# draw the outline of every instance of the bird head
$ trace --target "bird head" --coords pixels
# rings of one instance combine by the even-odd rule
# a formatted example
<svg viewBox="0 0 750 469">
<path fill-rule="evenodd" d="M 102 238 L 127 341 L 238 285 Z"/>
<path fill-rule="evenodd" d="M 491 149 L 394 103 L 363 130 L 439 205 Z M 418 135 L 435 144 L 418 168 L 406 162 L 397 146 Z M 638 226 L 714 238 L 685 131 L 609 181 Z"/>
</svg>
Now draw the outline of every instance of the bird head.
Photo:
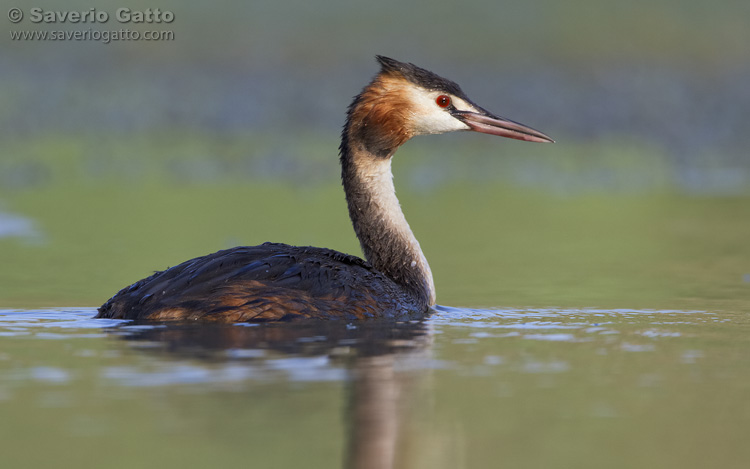
<svg viewBox="0 0 750 469">
<path fill-rule="evenodd" d="M 429 134 L 437 134 L 455 131 L 472 131 L 532 142 L 554 142 L 550 137 L 530 127 L 493 114 L 471 101 L 457 84 L 434 73 L 411 64 L 380 56 L 376 57 L 382 69 L 355 99 L 349 109 L 347 129 L 373 153 L 383 156 L 390 156 L 398 147 L 414 136 Z"/>
</svg>

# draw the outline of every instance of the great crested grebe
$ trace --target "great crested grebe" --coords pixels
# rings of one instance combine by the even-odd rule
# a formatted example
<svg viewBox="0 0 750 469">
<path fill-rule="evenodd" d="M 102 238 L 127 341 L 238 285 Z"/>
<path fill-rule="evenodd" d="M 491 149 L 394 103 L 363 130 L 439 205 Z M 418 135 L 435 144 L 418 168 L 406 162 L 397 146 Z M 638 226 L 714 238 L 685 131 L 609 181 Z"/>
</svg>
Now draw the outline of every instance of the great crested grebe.
<svg viewBox="0 0 750 469">
<path fill-rule="evenodd" d="M 367 261 L 329 249 L 272 243 L 249 247 L 236 247 L 193 259 L 143 279 L 120 291 L 99 308 L 98 318 L 161 320 L 197 320 L 230 322 L 291 320 L 300 318 L 345 319 L 389 318 L 404 319 L 422 317 L 435 302 L 435 289 L 430 268 L 401 210 L 392 181 L 391 160 L 398 147 L 414 136 L 468 130 L 533 142 L 554 142 L 548 136 L 527 126 L 493 115 L 472 102 L 455 83 L 412 64 L 377 56 L 382 69 L 349 106 L 339 148 L 342 180 L 351 220 Z"/>
</svg>

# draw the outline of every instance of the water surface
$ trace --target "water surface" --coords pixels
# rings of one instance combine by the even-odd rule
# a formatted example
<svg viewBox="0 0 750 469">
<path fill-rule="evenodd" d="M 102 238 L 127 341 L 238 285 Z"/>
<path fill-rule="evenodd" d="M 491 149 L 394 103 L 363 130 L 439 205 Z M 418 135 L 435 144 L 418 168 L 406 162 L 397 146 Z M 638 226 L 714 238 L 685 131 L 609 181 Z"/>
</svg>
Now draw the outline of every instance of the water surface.
<svg viewBox="0 0 750 469">
<path fill-rule="evenodd" d="M 575 309 L 466 309 L 440 307 L 428 320 L 412 323 L 311 323 L 249 326 L 141 325 L 124 321 L 92 319 L 94 309 L 0 310 L 0 438 L 6 463 L 14 467 L 41 467 L 53 459 L 57 465 L 84 467 L 192 467 L 244 465 L 255 467 L 669 467 L 744 467 L 750 455 L 745 439 L 750 426 L 750 324 L 743 313 L 703 311 Z"/>
</svg>

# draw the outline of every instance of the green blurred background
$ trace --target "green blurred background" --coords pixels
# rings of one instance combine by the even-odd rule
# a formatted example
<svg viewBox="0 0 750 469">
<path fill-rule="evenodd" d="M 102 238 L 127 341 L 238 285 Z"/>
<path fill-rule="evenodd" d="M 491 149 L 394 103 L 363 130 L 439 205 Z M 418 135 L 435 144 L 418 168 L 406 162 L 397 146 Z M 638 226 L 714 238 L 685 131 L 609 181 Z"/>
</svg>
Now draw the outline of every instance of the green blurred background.
<svg viewBox="0 0 750 469">
<path fill-rule="evenodd" d="M 468 306 L 567 306 L 750 310 L 750 131 L 750 2 L 653 1 L 395 2 L 224 1 L 96 2 L 111 17 L 107 24 L 33 24 L 27 17 L 30 6 L 63 11 L 90 9 L 90 1 L 2 2 L 2 11 L 21 7 L 27 18 L 15 25 L 4 17 L 0 73 L 0 307 L 95 306 L 132 281 L 187 259 L 234 245 L 276 241 L 324 246 L 359 255 L 338 180 L 337 144 L 346 105 L 377 70 L 374 54 L 410 61 L 454 80 L 482 107 L 545 131 L 559 142 L 554 145 L 535 145 L 468 133 L 418 138 L 401 149 L 394 164 L 396 185 L 407 216 L 431 264 L 441 304 Z M 115 30 L 174 31 L 171 41 L 13 41 L 11 30 Z M 113 18 L 118 7 L 171 10 L 176 18 L 169 24 L 120 25 Z"/>
</svg>

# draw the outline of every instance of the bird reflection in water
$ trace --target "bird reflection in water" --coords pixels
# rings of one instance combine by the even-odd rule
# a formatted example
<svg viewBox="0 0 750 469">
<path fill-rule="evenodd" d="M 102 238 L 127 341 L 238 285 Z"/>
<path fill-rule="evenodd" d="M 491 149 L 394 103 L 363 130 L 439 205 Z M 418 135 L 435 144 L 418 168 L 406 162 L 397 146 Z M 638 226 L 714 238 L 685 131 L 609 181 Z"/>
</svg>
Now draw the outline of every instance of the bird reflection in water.
<svg viewBox="0 0 750 469">
<path fill-rule="evenodd" d="M 345 370 L 348 388 L 345 418 L 347 431 L 346 453 L 343 457 L 345 469 L 377 469 L 413 467 L 408 461 L 416 456 L 405 454 L 403 450 L 412 446 L 408 440 L 414 432 L 408 430 L 415 424 L 409 420 L 414 411 L 415 394 L 420 394 L 419 382 L 425 376 L 418 365 L 411 367 L 409 363 L 426 363 L 429 355 L 431 338 L 428 325 L 424 321 L 405 322 L 377 321 L 359 322 L 355 325 L 341 321 L 305 321 L 291 324 L 266 323 L 249 327 L 235 325 L 182 323 L 156 326 L 114 328 L 113 332 L 123 339 L 132 342 L 141 350 L 170 357 L 209 360 L 228 360 L 229 352 L 240 350 L 248 353 L 239 355 L 261 364 L 264 360 L 294 357 L 328 357 L 333 366 L 339 366 Z M 147 342 L 150 347 L 140 347 Z"/>
</svg>

